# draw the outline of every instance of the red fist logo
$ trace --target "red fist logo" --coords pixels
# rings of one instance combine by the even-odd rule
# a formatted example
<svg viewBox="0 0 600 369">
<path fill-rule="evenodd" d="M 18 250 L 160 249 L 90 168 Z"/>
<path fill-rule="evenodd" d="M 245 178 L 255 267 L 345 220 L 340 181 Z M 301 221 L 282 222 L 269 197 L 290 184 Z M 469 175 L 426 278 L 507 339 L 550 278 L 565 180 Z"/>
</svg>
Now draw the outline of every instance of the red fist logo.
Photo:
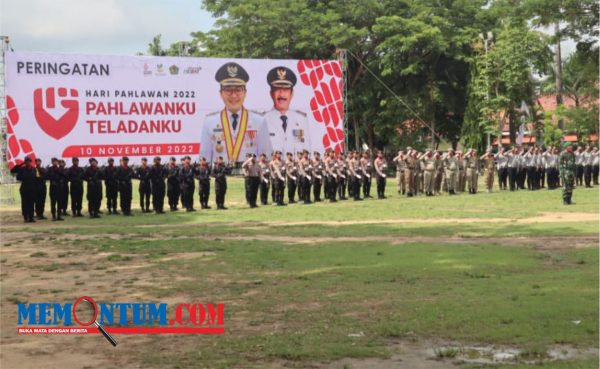
<svg viewBox="0 0 600 369">
<path fill-rule="evenodd" d="M 6 121 L 7 125 L 7 146 L 6 157 L 9 169 L 11 169 L 16 165 L 21 164 L 24 160 L 25 156 L 28 156 L 35 161 L 36 155 L 29 141 L 25 139 L 18 139 L 14 132 L 14 128 L 18 125 L 20 117 L 19 116 L 19 112 L 13 98 L 8 95 L 6 99 L 7 103 L 7 116 Z"/>
<path fill-rule="evenodd" d="M 56 91 L 54 87 L 49 87 L 44 92 L 41 88 L 34 90 L 34 112 L 37 123 L 44 132 L 50 136 L 58 140 L 70 133 L 77 123 L 79 108 L 78 100 L 73 98 L 78 98 L 78 91 L 75 89 L 70 89 L 70 96 L 68 96 L 68 88 L 58 88 L 58 93 L 56 97 Z M 57 102 L 61 104 L 57 108 Z M 59 114 L 59 118 L 54 118 Z"/>
</svg>

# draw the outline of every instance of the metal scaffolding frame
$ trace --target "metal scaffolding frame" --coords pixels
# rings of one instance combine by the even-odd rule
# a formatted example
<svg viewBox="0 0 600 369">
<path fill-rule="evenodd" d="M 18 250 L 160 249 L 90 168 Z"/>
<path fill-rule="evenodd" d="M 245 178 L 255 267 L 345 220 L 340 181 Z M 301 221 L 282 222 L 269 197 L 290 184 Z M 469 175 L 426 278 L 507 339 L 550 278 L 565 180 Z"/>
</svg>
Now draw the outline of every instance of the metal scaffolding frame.
<svg viewBox="0 0 600 369">
<path fill-rule="evenodd" d="M 10 40 L 8 36 L 0 36 L 0 40 L 1 44 L 0 49 L 0 157 L 0 204 L 15 204 L 15 179 L 10 173 L 8 166 L 7 157 L 7 111 L 5 69 L 5 53 L 12 49 L 10 45 Z"/>
</svg>

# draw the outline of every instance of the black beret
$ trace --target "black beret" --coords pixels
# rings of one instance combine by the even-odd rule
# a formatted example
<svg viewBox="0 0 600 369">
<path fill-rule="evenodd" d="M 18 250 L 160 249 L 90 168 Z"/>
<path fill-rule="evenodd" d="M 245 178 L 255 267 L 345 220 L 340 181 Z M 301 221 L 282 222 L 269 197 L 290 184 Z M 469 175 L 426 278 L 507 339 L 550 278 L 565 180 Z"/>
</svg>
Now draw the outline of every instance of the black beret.
<svg viewBox="0 0 600 369">
<path fill-rule="evenodd" d="M 114 157 L 113 159 L 112 157 L 108 159 L 108 162 L 114 162 Z"/>
<path fill-rule="evenodd" d="M 170 160 L 172 161 L 176 161 L 176 158 L 175 157 L 171 157 Z"/>
<path fill-rule="evenodd" d="M 96 162 L 97 164 L 97 160 L 94 158 L 89 158 L 89 162 L 91 165 L 92 162 Z"/>
<path fill-rule="evenodd" d="M 270 70 L 267 75 L 267 81 L 269 85 L 273 87 L 288 88 L 292 88 L 297 83 L 297 78 L 294 72 L 290 69 L 281 65 Z"/>
<path fill-rule="evenodd" d="M 161 161 L 161 157 L 157 156 L 155 156 L 154 159 L 154 161 Z"/>
<path fill-rule="evenodd" d="M 72 161 L 79 161 L 78 157 L 74 157 L 73 156 Z"/>
<path fill-rule="evenodd" d="M 216 81 L 219 82 L 222 87 L 238 87 L 245 86 L 249 79 L 249 75 L 243 67 L 238 64 L 234 62 L 228 62 L 219 68 L 216 73 L 215 76 Z"/>
<path fill-rule="evenodd" d="M 125 161 L 129 161 L 129 158 L 126 156 L 125 156 L 121 158 L 123 159 L 121 160 Z"/>
<path fill-rule="evenodd" d="M 147 161 L 147 158 L 146 157 L 142 157 L 141 160 L 142 161 Z"/>
<path fill-rule="evenodd" d="M 30 162 L 32 161 L 31 157 L 27 156 L 24 158 L 24 162 Z"/>
</svg>

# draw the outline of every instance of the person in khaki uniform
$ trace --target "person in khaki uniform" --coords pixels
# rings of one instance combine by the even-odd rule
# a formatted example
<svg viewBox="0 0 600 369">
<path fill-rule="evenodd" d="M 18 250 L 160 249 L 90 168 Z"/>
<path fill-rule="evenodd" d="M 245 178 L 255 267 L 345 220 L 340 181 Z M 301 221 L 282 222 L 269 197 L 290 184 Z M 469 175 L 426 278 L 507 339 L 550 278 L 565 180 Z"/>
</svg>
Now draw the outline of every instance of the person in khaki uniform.
<svg viewBox="0 0 600 369">
<path fill-rule="evenodd" d="M 326 189 L 327 194 L 327 198 L 332 202 L 337 202 L 336 198 L 337 188 L 337 165 L 335 157 L 335 151 L 329 151 L 326 159 L 325 160 L 325 172 L 327 177 L 327 181 L 328 185 Z"/>
<path fill-rule="evenodd" d="M 485 180 L 486 192 L 491 193 L 493 189 L 495 170 L 496 167 L 495 164 L 494 156 L 491 149 L 488 149 L 485 154 L 480 157 L 480 160 L 483 160 L 485 172 Z"/>
<path fill-rule="evenodd" d="M 251 153 L 251 156 L 242 164 L 242 168 L 247 171 L 248 184 L 246 189 L 247 193 L 246 197 L 250 208 L 257 208 L 257 197 L 260 184 L 261 168 L 259 164 L 256 159 L 256 155 Z"/>
<path fill-rule="evenodd" d="M 451 195 L 455 195 L 456 193 L 455 187 L 458 183 L 457 179 L 458 165 L 458 160 L 455 155 L 454 150 L 449 149 L 446 155 L 442 159 L 446 181 L 448 193 Z"/>
<path fill-rule="evenodd" d="M 437 150 L 434 154 L 434 158 L 436 162 L 435 182 L 434 186 L 435 192 L 436 195 L 440 195 L 442 189 L 442 185 L 444 177 L 444 169 L 442 163 L 441 157 L 442 157 L 441 153 Z"/>
<path fill-rule="evenodd" d="M 317 151 L 313 152 L 314 158 L 312 162 L 313 170 L 313 194 L 314 202 L 321 202 L 321 189 L 323 182 L 324 167 L 323 163 L 320 159 L 320 153 Z"/>
<path fill-rule="evenodd" d="M 370 194 L 371 182 L 371 176 L 373 172 L 372 164 L 368 152 L 363 152 L 362 157 L 360 160 L 361 170 L 363 174 L 362 184 L 363 186 L 363 198 L 373 198 Z"/>
<path fill-rule="evenodd" d="M 311 202 L 310 190 L 312 177 L 312 172 L 313 168 L 310 160 L 308 151 L 304 150 L 302 154 L 302 158 L 298 163 L 298 170 L 300 177 L 300 185 L 302 189 L 301 193 L 304 204 L 310 204 Z"/>
<path fill-rule="evenodd" d="M 393 160 L 396 165 L 397 192 L 403 196 L 406 192 L 406 188 L 405 181 L 404 172 L 406 165 L 404 158 L 404 153 L 401 149 Z"/>
<path fill-rule="evenodd" d="M 293 155 L 290 151 L 287 154 L 287 159 L 285 163 L 285 173 L 287 177 L 288 199 L 288 203 L 291 204 L 296 203 L 295 198 L 298 183 L 297 172 L 297 162 L 293 159 Z"/>
<path fill-rule="evenodd" d="M 260 186 L 259 188 L 261 204 L 266 206 L 268 203 L 268 195 L 270 187 L 270 173 L 269 164 L 266 159 L 266 154 L 262 153 L 259 160 L 258 164 L 260 168 Z"/>
<path fill-rule="evenodd" d="M 476 150 L 470 149 L 467 153 L 465 161 L 466 161 L 466 178 L 468 186 L 469 192 L 471 194 L 476 194 L 478 186 L 479 156 L 478 158 Z"/>
<path fill-rule="evenodd" d="M 456 181 L 453 189 L 457 192 L 464 192 L 466 179 L 466 165 L 462 151 L 458 150 L 460 151 L 456 151 L 457 166 L 458 168 L 456 176 Z"/>
<path fill-rule="evenodd" d="M 354 150 L 349 156 L 348 167 L 349 185 L 351 188 L 351 195 L 355 201 L 361 201 L 360 194 L 360 184 L 362 179 L 360 162 L 358 152 Z"/>
<path fill-rule="evenodd" d="M 274 198 L 277 206 L 282 206 L 287 205 L 284 203 L 285 181 L 285 167 L 281 159 L 282 151 L 276 151 L 271 162 L 269 164 L 272 186 L 272 190 L 274 194 Z"/>
<path fill-rule="evenodd" d="M 346 173 L 347 175 L 347 164 L 345 159 L 341 151 L 337 156 L 336 162 L 337 166 L 338 184 L 338 200 L 347 200 L 346 194 L 347 180 Z"/>
<path fill-rule="evenodd" d="M 416 162 L 413 155 L 413 148 L 407 148 L 407 153 L 404 160 L 405 162 L 405 166 L 404 173 L 405 179 L 406 193 L 407 197 L 411 197 L 417 194 L 415 192 L 414 173 L 414 169 L 417 163 Z"/>
<path fill-rule="evenodd" d="M 428 149 L 420 158 L 420 164 L 423 169 L 424 189 L 426 196 L 433 196 L 435 188 L 435 178 L 437 171 L 437 167 L 438 163 L 432 151 Z"/>
<path fill-rule="evenodd" d="M 414 184 L 415 188 L 414 195 L 422 194 L 424 191 L 424 179 L 422 163 L 420 162 L 420 158 L 422 155 L 417 150 L 413 150 L 413 159 L 415 164 L 413 170 Z"/>
<path fill-rule="evenodd" d="M 387 170 L 387 164 L 383 155 L 383 151 L 378 151 L 376 159 L 374 161 L 374 167 L 376 174 L 376 182 L 378 199 L 386 199 L 385 193 L 386 177 L 385 171 Z"/>
</svg>

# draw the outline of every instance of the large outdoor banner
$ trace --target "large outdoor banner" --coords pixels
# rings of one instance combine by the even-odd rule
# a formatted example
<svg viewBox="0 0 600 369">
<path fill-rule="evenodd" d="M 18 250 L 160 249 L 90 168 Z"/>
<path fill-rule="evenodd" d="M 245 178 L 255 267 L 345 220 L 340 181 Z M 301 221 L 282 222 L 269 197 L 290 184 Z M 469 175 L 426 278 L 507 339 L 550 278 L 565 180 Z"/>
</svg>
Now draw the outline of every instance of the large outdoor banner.
<svg viewBox="0 0 600 369">
<path fill-rule="evenodd" d="M 43 159 L 46 165 L 51 157 L 97 158 L 102 164 L 110 157 L 128 156 L 133 163 L 138 163 L 142 157 L 160 156 L 164 160 L 172 156 L 179 158 L 188 155 L 195 161 L 202 156 L 212 162 L 219 156 L 230 162 L 243 161 L 247 153 L 271 155 L 276 149 L 283 152 L 343 150 L 344 141 L 343 118 L 343 81 L 340 61 L 235 59 L 84 55 L 10 52 L 6 56 L 6 82 L 8 117 L 8 156 L 9 168 L 23 160 L 26 155 Z"/>
</svg>

